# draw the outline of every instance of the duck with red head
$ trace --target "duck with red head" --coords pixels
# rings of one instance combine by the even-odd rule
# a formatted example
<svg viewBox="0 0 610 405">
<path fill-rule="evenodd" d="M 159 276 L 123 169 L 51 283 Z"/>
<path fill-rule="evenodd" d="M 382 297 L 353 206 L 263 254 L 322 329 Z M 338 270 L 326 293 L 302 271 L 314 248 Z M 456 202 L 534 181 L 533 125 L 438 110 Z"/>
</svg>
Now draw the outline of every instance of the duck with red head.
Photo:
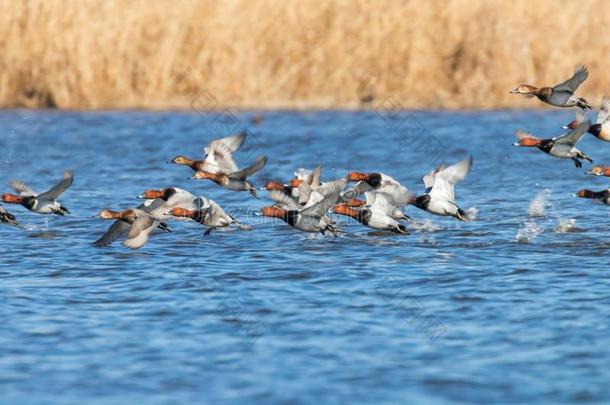
<svg viewBox="0 0 610 405">
<path fill-rule="evenodd" d="M 454 188 L 457 183 L 464 180 L 471 169 L 474 159 L 470 157 L 448 167 L 442 164 L 422 178 L 426 190 L 425 194 L 418 196 L 412 196 L 409 203 L 434 215 L 446 216 L 450 216 L 462 221 L 466 221 L 470 220 L 466 212 L 459 208 L 455 200 Z"/>
<path fill-rule="evenodd" d="M 71 185 L 74 177 L 72 171 L 65 171 L 62 179 L 51 189 L 43 193 L 37 193 L 31 188 L 21 181 L 15 180 L 11 181 L 10 185 L 18 194 L 4 193 L 2 196 L 2 201 L 11 204 L 18 204 L 33 212 L 41 214 L 54 214 L 62 216 L 70 213 L 68 209 L 61 205 L 57 200 L 61 194 L 65 192 Z"/>
<path fill-rule="evenodd" d="M 588 171 L 585 173 L 589 175 L 600 176 L 610 177 L 610 167 L 601 165 L 598 165 L 593 167 Z"/>
<path fill-rule="evenodd" d="M 204 148 L 205 156 L 203 160 L 194 160 L 181 155 L 174 158 L 169 163 L 191 167 L 190 168 L 195 171 L 205 171 L 213 173 L 220 172 L 230 173 L 238 170 L 236 165 L 231 155 L 238 150 L 244 142 L 247 135 L 245 131 L 238 134 L 218 139 L 212 141 Z"/>
<path fill-rule="evenodd" d="M 181 207 L 175 207 L 169 211 L 167 215 L 176 218 L 183 218 L 191 220 L 208 227 L 204 233 L 204 237 L 208 235 L 214 230 L 218 228 L 225 228 L 234 225 L 243 230 L 250 230 L 250 227 L 239 222 L 231 215 L 226 213 L 222 207 L 212 200 L 200 195 L 195 201 L 195 205 L 194 209 L 188 209 Z"/>
<path fill-rule="evenodd" d="M 538 87 L 526 84 L 521 84 L 509 93 L 514 94 L 520 94 L 529 97 L 536 97 L 543 102 L 558 107 L 578 107 L 586 111 L 592 108 L 584 98 L 577 97 L 574 93 L 580 85 L 588 76 L 588 69 L 584 66 L 578 66 L 571 78 L 553 87 Z"/>
<path fill-rule="evenodd" d="M 515 135 L 518 139 L 518 142 L 513 144 L 516 146 L 529 147 L 534 147 L 551 156 L 566 159 L 571 159 L 577 168 L 583 167 L 580 160 L 594 161 L 588 155 L 576 148 L 576 145 L 590 126 L 590 121 L 583 113 L 579 112 L 576 116 L 577 125 L 567 134 L 554 138 L 541 139 L 529 133 L 521 131 L 517 131 Z"/>
<path fill-rule="evenodd" d="M 354 172 L 350 172 L 345 178 L 351 182 L 358 182 L 355 186 L 343 192 L 340 199 L 341 202 L 351 206 L 353 202 L 358 206 L 362 205 L 361 196 L 364 195 L 367 200 L 373 196 L 367 196 L 367 193 L 372 191 L 384 196 L 390 206 L 394 207 L 394 211 L 390 216 L 396 220 L 411 219 L 402 211 L 402 207 L 408 205 L 412 194 L 396 180 L 392 177 L 383 173 L 375 172 L 368 173 Z"/>
<path fill-rule="evenodd" d="M 351 217 L 367 227 L 380 230 L 387 230 L 395 233 L 404 234 L 408 233 L 407 228 L 394 219 L 389 214 L 393 213 L 393 209 L 388 209 L 380 204 L 375 204 L 361 208 L 354 209 L 346 204 L 341 203 L 336 205 L 331 209 L 335 214 Z"/>
<path fill-rule="evenodd" d="M 597 118 L 595 123 L 589 126 L 587 132 L 591 134 L 597 138 L 603 141 L 610 142 L 610 98 L 605 97 L 602 102 L 600 109 L 597 115 Z M 561 128 L 574 130 L 578 124 L 578 120 L 574 120 Z"/>
<path fill-rule="evenodd" d="M 171 209 L 179 206 L 188 209 L 195 209 L 195 203 L 196 197 L 188 191 L 175 187 L 167 187 L 169 188 L 157 189 L 150 189 L 143 192 L 138 198 L 147 200 L 146 202 L 138 207 L 137 208 L 149 213 L 152 217 L 159 221 L 165 226 L 167 225 L 163 222 L 167 220 L 166 212 L 167 214 Z M 184 218 L 175 217 L 172 219 L 180 220 Z"/>
<path fill-rule="evenodd" d="M 230 172 L 220 172 L 198 171 L 190 178 L 195 179 L 205 179 L 213 181 L 218 185 L 226 189 L 234 191 L 247 191 L 254 197 L 258 199 L 255 187 L 246 179 L 261 170 L 265 165 L 268 159 L 264 156 L 259 156 L 254 164 L 242 170 L 237 170 Z"/>
<path fill-rule="evenodd" d="M 105 246 L 125 234 L 127 235 L 123 245 L 134 250 L 140 248 L 148 241 L 150 235 L 159 227 L 160 223 L 146 212 L 135 208 L 131 208 L 121 211 L 114 211 L 105 209 L 100 212 L 97 217 L 106 220 L 116 220 L 113 224 L 98 241 L 93 244 L 98 247 Z"/>
<path fill-rule="evenodd" d="M 300 205 L 295 201 L 277 190 L 270 193 L 271 198 L 276 201 L 277 204 L 271 207 L 264 207 L 261 211 L 262 216 L 282 219 L 286 223 L 295 228 L 304 232 L 313 232 L 325 234 L 329 233 L 337 237 L 339 230 L 334 226 L 334 222 L 328 217 L 327 212 L 338 201 L 341 190 L 347 182 L 343 179 L 327 182 L 319 187 L 317 191 L 323 198 L 313 205 L 304 207 Z"/>
<path fill-rule="evenodd" d="M 595 192 L 587 189 L 583 189 L 574 194 L 575 198 L 576 197 L 591 199 L 595 199 L 600 201 L 606 204 L 610 205 L 610 189 L 603 190 L 598 192 Z"/>
</svg>

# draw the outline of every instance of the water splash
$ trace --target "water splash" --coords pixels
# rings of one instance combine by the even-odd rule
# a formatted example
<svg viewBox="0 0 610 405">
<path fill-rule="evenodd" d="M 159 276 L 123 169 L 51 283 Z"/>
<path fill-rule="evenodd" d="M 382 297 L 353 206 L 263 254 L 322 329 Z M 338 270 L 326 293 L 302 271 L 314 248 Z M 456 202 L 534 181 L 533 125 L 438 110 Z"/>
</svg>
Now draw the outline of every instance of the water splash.
<svg viewBox="0 0 610 405">
<path fill-rule="evenodd" d="M 576 221 L 577 220 L 569 218 L 571 219 L 560 219 L 558 224 L 557 225 L 554 229 L 555 233 L 565 233 L 574 232 L 578 230 L 576 226 Z"/>
<path fill-rule="evenodd" d="M 549 200 L 551 193 L 551 189 L 544 189 L 536 195 L 536 196 L 530 203 L 528 210 L 528 215 L 533 218 L 542 217 L 546 216 L 547 209 L 551 207 Z"/>
<path fill-rule="evenodd" d="M 475 207 L 471 207 L 466 210 L 466 214 L 470 222 L 471 221 L 475 221 L 478 215 L 479 211 L 479 209 Z"/>
<path fill-rule="evenodd" d="M 543 231 L 542 226 L 537 223 L 533 221 L 526 221 L 523 226 L 517 232 L 515 237 L 515 241 L 519 243 L 529 243 L 538 237 Z"/>
<path fill-rule="evenodd" d="M 416 231 L 425 232 L 435 232 L 440 230 L 443 229 L 442 227 L 429 220 L 424 220 L 422 221 L 413 221 L 411 224 L 411 228 Z"/>
</svg>

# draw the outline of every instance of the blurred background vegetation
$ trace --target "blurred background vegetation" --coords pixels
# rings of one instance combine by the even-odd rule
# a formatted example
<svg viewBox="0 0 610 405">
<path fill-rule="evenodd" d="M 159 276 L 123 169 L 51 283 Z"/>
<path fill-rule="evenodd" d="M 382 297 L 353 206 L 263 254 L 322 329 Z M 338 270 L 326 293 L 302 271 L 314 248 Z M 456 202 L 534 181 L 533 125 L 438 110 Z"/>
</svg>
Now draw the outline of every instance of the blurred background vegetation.
<svg viewBox="0 0 610 405">
<path fill-rule="evenodd" d="M 589 65 L 590 76 L 578 92 L 596 105 L 604 94 L 610 94 L 610 34 L 610 1 L 602 0 L 487 0 L 222 0 L 1 0 L 0 5 L 0 107 L 115 108 L 187 108 L 205 90 L 221 104 L 239 107 L 270 108 L 343 108 L 372 107 L 390 95 L 406 108 L 465 108 L 541 107 L 543 105 L 507 93 L 519 83 L 554 84 L 569 77 L 578 63 Z"/>
</svg>

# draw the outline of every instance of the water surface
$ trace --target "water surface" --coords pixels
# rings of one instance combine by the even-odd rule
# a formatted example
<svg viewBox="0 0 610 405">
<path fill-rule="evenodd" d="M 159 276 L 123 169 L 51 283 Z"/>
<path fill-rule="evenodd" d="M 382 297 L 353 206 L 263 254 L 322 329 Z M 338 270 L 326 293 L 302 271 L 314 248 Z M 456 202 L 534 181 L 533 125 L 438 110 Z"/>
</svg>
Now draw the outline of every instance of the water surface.
<svg viewBox="0 0 610 405">
<path fill-rule="evenodd" d="M 55 183 L 66 168 L 76 172 L 74 185 L 61 199 L 74 215 L 65 218 L 40 216 L 10 206 L 26 229 L 0 227 L 0 312 L 0 389 L 2 402 L 123 403 L 146 399 L 152 403 L 185 402 L 413 403 L 602 402 L 610 400 L 610 331 L 608 324 L 610 301 L 608 207 L 570 196 L 583 187 L 601 191 L 609 185 L 606 179 L 586 176 L 569 161 L 552 159 L 536 151 L 512 147 L 514 130 L 524 129 L 543 136 L 557 136 L 573 111 L 407 112 L 389 116 L 372 112 L 262 112 L 263 122 L 252 124 L 253 111 L 221 116 L 197 113 L 4 111 L 0 113 L 0 183 L 6 192 L 9 179 L 20 178 L 41 191 Z M 411 206 L 408 211 L 415 221 L 408 236 L 375 233 L 352 220 L 339 219 L 346 235 L 336 238 L 299 233 L 277 220 L 264 220 L 252 214 L 270 200 L 256 201 L 246 193 L 231 193 L 210 183 L 189 180 L 189 169 L 164 163 L 178 154 L 199 157 L 210 138 L 246 127 L 251 132 L 244 151 L 235 155 L 240 167 L 264 153 L 270 162 L 254 180 L 259 186 L 270 179 L 288 181 L 296 168 L 323 165 L 323 179 L 340 178 L 350 171 L 379 171 L 392 175 L 412 191 L 423 192 L 422 176 L 441 161 L 454 162 L 471 154 L 474 158 L 473 172 L 456 189 L 459 204 L 477 217 L 469 223 L 431 216 Z M 140 203 L 134 198 L 146 189 L 176 186 L 213 198 L 255 229 L 218 232 L 204 238 L 202 228 L 191 223 L 176 223 L 172 234 L 158 234 L 140 251 L 128 251 L 118 242 L 102 250 L 90 246 L 110 224 L 90 217 L 103 208 L 123 209 Z M 609 162 L 610 146 L 588 136 L 579 146 L 599 163 Z"/>
</svg>

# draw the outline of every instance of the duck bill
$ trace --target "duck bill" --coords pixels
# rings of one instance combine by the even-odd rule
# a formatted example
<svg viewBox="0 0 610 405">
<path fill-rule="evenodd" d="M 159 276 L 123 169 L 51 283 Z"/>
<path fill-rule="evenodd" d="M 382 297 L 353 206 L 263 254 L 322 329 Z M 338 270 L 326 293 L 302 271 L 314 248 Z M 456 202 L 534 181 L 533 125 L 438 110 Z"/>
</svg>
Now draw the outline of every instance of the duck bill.
<svg viewBox="0 0 610 405">
<path fill-rule="evenodd" d="M 20 196 L 14 195 L 9 193 L 6 193 L 2 194 L 2 201 L 6 203 L 13 204 L 21 204 L 23 200 L 24 199 Z"/>
</svg>

